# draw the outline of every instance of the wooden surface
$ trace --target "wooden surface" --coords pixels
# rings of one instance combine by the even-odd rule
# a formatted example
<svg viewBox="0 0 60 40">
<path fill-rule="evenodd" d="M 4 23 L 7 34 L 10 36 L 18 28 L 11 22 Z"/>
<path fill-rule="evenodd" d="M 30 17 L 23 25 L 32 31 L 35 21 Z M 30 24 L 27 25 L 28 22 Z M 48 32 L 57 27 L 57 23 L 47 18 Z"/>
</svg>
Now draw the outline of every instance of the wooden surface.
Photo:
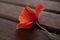
<svg viewBox="0 0 60 40">
<path fill-rule="evenodd" d="M 10 21 L 9 21 L 5 19 L 0 18 L 0 40 L 16 40 L 14 39 L 19 40 L 51 40 L 53 39 L 49 38 L 47 34 L 41 30 L 35 28 L 29 29 L 25 29 L 21 30 L 23 29 L 19 30 L 16 30 L 16 27 L 17 23 Z M 56 35 L 54 35 L 59 37 L 60 37 L 60 36 Z"/>
<path fill-rule="evenodd" d="M 47 25 L 49 29 L 50 30 L 55 32 L 60 33 L 60 15 L 56 13 L 49 12 L 43 11 L 39 18 L 39 20 L 40 24 Z M 24 7 L 13 5 L 8 4 L 4 3 L 0 3 L 0 15 L 3 19 L 4 18 L 14 21 L 18 22 L 18 17 L 20 14 L 20 13 L 24 8 Z M 8 16 L 8 17 L 7 18 L 7 16 Z M 54 29 L 56 30 L 53 30 Z"/>
<path fill-rule="evenodd" d="M 1 36 L 0 34 L 0 40 L 15 40 L 16 37 L 17 39 L 18 40 L 18 39 L 23 40 L 41 40 L 39 39 L 43 40 L 49 40 L 48 36 L 46 35 L 45 34 L 45 33 L 37 29 L 33 29 L 21 30 L 16 30 L 16 24 L 18 23 L 13 22 L 3 19 L 0 18 L 0 24 L 1 22 L 0 27 L 0 32 Z M 43 38 L 44 38 L 45 39 L 43 39 Z"/>
<path fill-rule="evenodd" d="M 54 11 L 58 12 L 56 11 L 60 12 L 60 2 L 49 1 L 39 0 L 24 0 L 26 1 L 22 0 L 2 0 L 0 1 L 10 4 L 20 5 L 19 6 L 22 5 L 20 6 L 24 6 L 28 5 L 34 8 L 37 3 L 40 3 L 44 5 L 47 11 L 50 10 L 48 11 L 56 12 Z"/>
<path fill-rule="evenodd" d="M 23 9 L 24 9 L 25 6 L 28 5 L 31 7 L 33 7 L 31 8 L 35 10 L 35 5 L 38 3 L 42 3 L 45 7 L 46 8 L 39 17 L 39 22 L 41 26 L 42 26 L 51 32 L 53 32 L 53 33 L 53 35 L 58 36 L 56 37 L 60 37 L 60 35 L 56 35 L 59 34 L 60 34 L 60 1 L 56 0 L 55 1 L 53 0 L 45 0 L 47 1 L 43 0 L 32 0 L 34 1 L 30 0 L 24 0 L 26 1 L 22 0 L 0 0 L 0 40 L 54 40 L 50 38 L 47 33 L 43 31 L 38 28 L 39 29 L 35 28 L 29 29 L 20 30 L 16 30 L 16 26 L 18 22 L 18 17 Z M 56 34 L 54 34 L 54 33 L 58 33 Z"/>
</svg>

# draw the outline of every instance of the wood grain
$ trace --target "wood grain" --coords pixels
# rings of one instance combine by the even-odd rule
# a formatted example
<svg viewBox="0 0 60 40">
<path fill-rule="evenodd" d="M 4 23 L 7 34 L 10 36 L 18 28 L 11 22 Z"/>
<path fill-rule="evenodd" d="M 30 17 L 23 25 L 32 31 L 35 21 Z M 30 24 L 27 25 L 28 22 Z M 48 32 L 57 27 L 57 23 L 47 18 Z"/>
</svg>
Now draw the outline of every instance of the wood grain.
<svg viewBox="0 0 60 40">
<path fill-rule="evenodd" d="M 40 30 L 35 28 L 29 29 L 22 29 L 16 30 L 16 25 L 17 23 L 10 21 L 0 18 L 0 40 L 51 40 L 46 33 Z"/>
<path fill-rule="evenodd" d="M 18 17 L 20 14 L 21 11 L 24 9 L 24 7 L 16 6 L 15 5 L 9 5 L 10 4 L 0 3 L 0 15 L 1 17 L 18 22 Z M 59 31 L 60 31 L 60 15 L 49 12 L 46 12 L 44 11 L 44 12 L 42 12 L 41 16 L 39 17 L 39 22 L 40 22 L 40 24 L 42 24 L 48 26 L 49 28 L 54 28 L 52 29 L 54 32 L 55 30 L 53 30 L 53 29 L 56 29 L 56 33 L 58 31 L 59 34 Z M 51 29 L 48 29 L 51 30 Z M 50 27 L 49 26 L 50 26 Z"/>
<path fill-rule="evenodd" d="M 53 1 L 60 2 L 60 0 L 45 0 L 48 1 Z"/>
<path fill-rule="evenodd" d="M 39 26 L 34 26 L 34 28 L 26 29 L 22 29 L 16 30 L 16 26 L 18 21 L 18 16 L 19 16 L 21 12 L 27 4 L 28 5 L 31 6 L 29 7 L 35 8 L 36 3 L 41 3 L 46 7 L 45 11 L 44 10 L 40 16 L 39 14 L 39 22 L 42 26 L 43 24 L 43 27 L 53 32 L 56 32 L 60 34 L 60 15 L 58 14 L 57 13 L 60 13 L 60 3 L 58 2 L 54 2 L 55 0 L 50 1 L 50 0 L 43 1 L 41 0 L 24 0 L 26 1 L 22 0 L 0 0 L 0 40 L 54 40 L 54 39 L 49 37 L 47 33 L 43 31 L 38 28 L 39 29 L 35 28 Z M 54 36 L 60 37 L 60 35 L 55 34 L 53 33 Z M 48 11 L 49 10 L 51 12 L 45 12 Z M 56 13 L 52 13 L 52 12 L 56 12 Z M 36 9 L 32 9 L 34 10 Z"/>
<path fill-rule="evenodd" d="M 13 40 L 15 38 L 16 30 L 16 24 L 18 23 L 13 22 L 3 19 L 0 18 L 0 40 Z"/>
<path fill-rule="evenodd" d="M 19 5 L 25 6 L 28 5 L 34 8 L 36 4 L 40 3 L 44 5 L 47 10 L 48 12 L 48 10 L 56 12 L 60 12 L 60 2 L 49 1 L 39 0 L 24 0 L 26 1 L 22 0 L 0 0 L 1 2 L 5 2 L 6 3 Z"/>
<path fill-rule="evenodd" d="M 22 29 L 16 30 L 16 27 L 17 23 L 4 19 L 0 18 L 0 40 L 53 40 L 53 39 L 49 37 L 47 33 L 39 29 L 35 28 L 26 29 Z M 60 37 L 60 35 L 55 34 L 53 33 L 54 36 Z"/>
<path fill-rule="evenodd" d="M 60 32 L 60 15 L 49 12 L 44 12 L 46 11 L 42 12 L 41 17 L 40 15 L 39 20 L 40 24 L 48 26 L 48 28 L 51 28 L 48 30 L 52 30 L 52 31 L 60 33 L 59 30 Z M 3 3 L 0 3 L 0 17 L 8 19 L 14 21 L 18 22 L 18 17 L 23 9 L 25 8 L 23 7 L 12 5 L 7 4 Z M 56 30 L 53 30 L 54 29 Z"/>
</svg>

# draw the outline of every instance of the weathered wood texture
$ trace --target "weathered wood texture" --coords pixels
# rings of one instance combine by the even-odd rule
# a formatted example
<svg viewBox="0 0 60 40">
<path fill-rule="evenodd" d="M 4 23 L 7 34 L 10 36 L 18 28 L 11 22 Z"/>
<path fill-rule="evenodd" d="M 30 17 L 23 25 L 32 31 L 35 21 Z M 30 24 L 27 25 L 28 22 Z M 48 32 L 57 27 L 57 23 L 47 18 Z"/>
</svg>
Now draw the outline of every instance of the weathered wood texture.
<svg viewBox="0 0 60 40">
<path fill-rule="evenodd" d="M 20 30 L 16 30 L 16 25 L 17 23 L 3 19 L 0 18 L 0 40 L 16 40 L 14 39 L 19 40 L 50 40 L 48 36 L 47 37 L 46 33 L 40 30 L 36 29 L 32 29 Z"/>
<path fill-rule="evenodd" d="M 24 0 L 26 1 L 22 0 L 0 0 L 1 1 L 7 3 L 9 3 L 19 5 L 25 6 L 28 5 L 32 7 L 35 7 L 36 4 L 39 3 L 43 4 L 47 10 L 54 11 L 58 12 L 56 11 L 60 12 L 60 2 L 49 1 L 39 0 Z"/>
<path fill-rule="evenodd" d="M 3 19 L 0 18 L 0 40 L 13 40 L 15 38 L 16 32 L 16 24 L 18 23 L 13 22 Z"/>
<path fill-rule="evenodd" d="M 23 29 L 17 30 L 16 31 L 16 27 L 17 23 L 10 21 L 9 21 L 5 19 L 0 18 L 0 40 L 51 40 L 53 39 L 49 38 L 47 33 L 38 29 L 34 28 L 30 29 L 26 29 L 22 30 Z M 54 33 L 55 36 L 60 37 L 59 35 L 55 34 Z"/>
<path fill-rule="evenodd" d="M 60 2 L 60 0 L 44 0 L 47 1 L 53 1 Z"/>
<path fill-rule="evenodd" d="M 44 10 L 40 16 L 39 14 L 39 22 L 43 27 L 52 32 L 55 32 L 60 34 L 60 1 L 58 0 L 0 0 L 0 40 L 52 40 L 54 39 L 49 38 L 48 34 L 45 32 L 39 29 L 36 28 L 26 29 L 21 30 L 23 29 L 16 30 L 16 26 L 18 22 L 18 17 L 23 9 L 24 9 L 25 6 L 28 5 L 33 8 L 34 8 L 33 10 L 35 10 L 35 7 L 36 4 L 39 3 L 43 4 L 45 7 L 46 8 L 45 11 Z M 54 34 L 54 33 L 52 34 L 58 37 L 60 37 L 60 35 Z M 59 14 L 58 15 L 58 13 L 59 13 Z"/>
<path fill-rule="evenodd" d="M 59 30 L 60 32 L 60 15 L 59 14 L 55 14 L 51 12 L 44 12 L 46 11 L 42 12 L 42 13 L 39 18 L 39 20 L 40 24 L 48 26 L 47 28 L 51 28 L 48 30 L 50 30 L 60 33 Z M 0 15 L 3 19 L 4 18 L 14 21 L 18 22 L 18 17 L 21 12 L 24 8 L 24 7 L 17 6 L 13 5 L 6 4 L 4 3 L 0 3 Z M 53 30 L 54 29 L 56 30 Z"/>
</svg>

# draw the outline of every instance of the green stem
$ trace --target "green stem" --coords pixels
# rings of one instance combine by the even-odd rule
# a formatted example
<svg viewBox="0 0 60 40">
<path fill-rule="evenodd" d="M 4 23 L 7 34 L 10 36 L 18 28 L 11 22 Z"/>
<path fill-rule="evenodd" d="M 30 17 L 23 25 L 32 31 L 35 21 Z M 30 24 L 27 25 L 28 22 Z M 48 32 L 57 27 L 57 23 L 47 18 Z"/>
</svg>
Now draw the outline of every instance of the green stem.
<svg viewBox="0 0 60 40">
<path fill-rule="evenodd" d="M 51 33 L 49 32 L 44 28 L 40 26 L 38 22 L 36 22 L 37 25 L 46 32 L 48 33 L 48 35 L 56 40 L 60 40 L 60 38 L 55 36 Z"/>
</svg>

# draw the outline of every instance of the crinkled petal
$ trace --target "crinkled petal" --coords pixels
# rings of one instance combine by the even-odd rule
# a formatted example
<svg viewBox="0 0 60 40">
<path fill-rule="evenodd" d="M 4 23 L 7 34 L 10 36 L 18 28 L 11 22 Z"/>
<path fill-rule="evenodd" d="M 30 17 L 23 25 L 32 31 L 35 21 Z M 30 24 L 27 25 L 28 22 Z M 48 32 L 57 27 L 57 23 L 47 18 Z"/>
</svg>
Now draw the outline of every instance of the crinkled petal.
<svg viewBox="0 0 60 40">
<path fill-rule="evenodd" d="M 41 4 L 37 4 L 36 7 L 36 17 L 38 21 L 39 14 L 45 9 L 43 5 Z"/>
<path fill-rule="evenodd" d="M 23 28 L 29 28 L 33 27 L 34 22 L 35 20 L 35 16 L 36 18 L 34 11 L 33 12 L 31 8 L 27 6 L 21 13 L 19 17 L 19 19 L 20 23 L 18 24 L 16 28 L 18 29 Z"/>
<path fill-rule="evenodd" d="M 32 28 L 34 24 L 34 22 L 31 22 L 27 23 L 22 23 L 17 25 L 16 29 L 23 29 Z"/>
</svg>

